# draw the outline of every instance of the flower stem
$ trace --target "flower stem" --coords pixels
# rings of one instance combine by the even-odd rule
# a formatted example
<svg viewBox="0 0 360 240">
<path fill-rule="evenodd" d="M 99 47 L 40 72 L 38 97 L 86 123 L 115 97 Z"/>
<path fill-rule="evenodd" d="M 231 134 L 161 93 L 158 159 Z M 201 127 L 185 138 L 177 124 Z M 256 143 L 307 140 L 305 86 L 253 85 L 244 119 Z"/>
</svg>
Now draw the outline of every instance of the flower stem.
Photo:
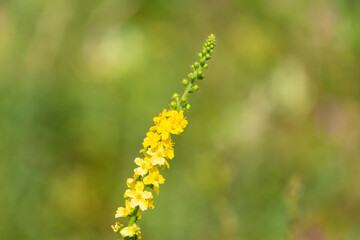
<svg viewBox="0 0 360 240">
<path fill-rule="evenodd" d="M 139 209 L 139 206 L 137 206 L 134 211 L 131 217 L 129 222 L 129 226 L 130 226 L 134 225 L 137 219 L 137 213 Z"/>
<path fill-rule="evenodd" d="M 193 81 L 192 79 L 186 87 L 183 94 L 182 94 L 180 99 L 182 98 L 186 98 L 187 100 L 187 97 L 190 92 L 191 91 L 194 84 L 196 80 L 195 78 Z M 180 110 L 184 110 L 186 105 L 187 104 L 181 104 L 180 100 L 178 101 L 177 102 L 177 106 L 176 110 L 178 111 Z M 193 74 L 196 74 L 197 70 L 203 70 L 203 69 L 200 65 L 198 69 L 193 71 Z"/>
</svg>

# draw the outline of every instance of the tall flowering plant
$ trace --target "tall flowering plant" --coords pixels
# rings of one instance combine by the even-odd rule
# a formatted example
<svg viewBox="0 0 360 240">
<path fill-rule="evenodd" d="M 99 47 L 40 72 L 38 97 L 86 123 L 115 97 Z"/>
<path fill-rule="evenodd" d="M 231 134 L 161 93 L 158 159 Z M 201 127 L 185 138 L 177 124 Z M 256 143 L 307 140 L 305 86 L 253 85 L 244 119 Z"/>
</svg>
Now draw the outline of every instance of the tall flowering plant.
<svg viewBox="0 0 360 240">
<path fill-rule="evenodd" d="M 198 91 L 199 87 L 195 83 L 195 81 L 204 79 L 204 75 L 203 70 L 208 68 L 206 61 L 211 58 L 215 45 L 215 37 L 212 33 L 206 41 L 202 51 L 198 54 L 200 62 L 196 62 L 191 66 L 192 72 L 188 74 L 188 78 L 181 81 L 186 88 L 181 96 L 177 93 L 173 94 L 169 110 L 165 109 L 158 116 L 153 119 L 155 125 L 150 128 L 145 137 L 142 144 L 144 148 L 139 151 L 144 155 L 134 160 L 136 167 L 132 178 L 128 178 L 126 183 L 128 188 L 125 192 L 124 196 L 125 200 L 125 205 L 118 208 L 115 214 L 115 218 L 124 218 L 129 220 L 128 225 L 126 226 L 118 222 L 111 227 L 116 233 L 120 233 L 121 237 L 125 240 L 134 240 L 141 239 L 141 233 L 140 228 L 137 224 L 142 212 L 154 208 L 153 201 L 153 194 L 150 190 L 158 194 L 160 185 L 164 183 L 165 179 L 160 173 L 160 169 L 170 168 L 169 161 L 174 158 L 173 142 L 171 138 L 171 134 L 179 135 L 184 129 L 188 123 L 184 115 L 184 110 L 188 111 L 190 108 L 188 101 L 188 94 Z"/>
</svg>

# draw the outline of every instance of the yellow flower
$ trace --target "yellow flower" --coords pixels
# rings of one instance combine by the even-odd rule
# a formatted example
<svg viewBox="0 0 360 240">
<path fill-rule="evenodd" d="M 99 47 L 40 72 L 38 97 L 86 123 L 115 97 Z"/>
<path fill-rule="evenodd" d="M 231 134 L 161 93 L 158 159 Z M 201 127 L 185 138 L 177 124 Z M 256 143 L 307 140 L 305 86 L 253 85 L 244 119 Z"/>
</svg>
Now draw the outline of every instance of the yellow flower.
<svg viewBox="0 0 360 240">
<path fill-rule="evenodd" d="M 130 202 L 131 201 L 127 200 L 125 202 L 125 208 L 123 207 L 119 207 L 116 212 L 115 217 L 116 218 L 122 217 L 126 217 L 132 213 L 134 209 L 130 207 Z"/>
<path fill-rule="evenodd" d="M 159 192 L 159 184 L 163 184 L 165 181 L 165 180 L 162 175 L 159 174 L 159 170 L 156 168 L 152 168 L 154 169 L 151 169 L 148 175 L 143 180 L 146 185 L 148 185 L 152 184 L 154 186 L 154 190 L 156 193 L 157 195 Z"/>
<path fill-rule="evenodd" d="M 178 111 L 180 112 L 173 110 L 167 112 L 168 119 L 171 123 L 171 130 L 170 132 L 177 135 L 181 133 L 188 123 L 186 119 L 184 117 L 183 112 L 182 110 Z"/>
<path fill-rule="evenodd" d="M 158 128 L 157 132 L 165 133 L 165 136 L 169 135 L 166 133 L 176 134 L 178 134 L 177 135 L 181 133 L 188 123 L 183 114 L 183 112 L 181 109 L 179 112 L 174 110 L 167 111 L 165 108 L 162 113 L 157 117 L 156 116 L 153 120 L 154 122 Z M 164 137 L 164 140 L 168 138 Z"/>
<path fill-rule="evenodd" d="M 155 147 L 158 143 L 160 139 L 160 135 L 159 135 L 155 132 L 153 132 L 150 128 L 150 131 L 146 134 L 146 138 L 143 141 L 143 145 L 146 149 L 149 145 L 151 147 Z"/>
<path fill-rule="evenodd" d="M 151 192 L 146 191 L 142 191 L 144 190 L 144 183 L 139 181 L 138 181 L 135 186 L 134 189 L 127 189 L 124 196 L 126 197 L 130 197 L 131 198 L 130 203 L 130 207 L 134 208 L 137 206 L 139 206 L 142 211 L 145 211 L 149 206 L 147 199 L 151 199 L 153 197 L 152 196 Z"/>
<path fill-rule="evenodd" d="M 174 143 L 172 142 L 171 138 L 169 138 L 166 140 L 161 142 L 162 145 L 164 150 L 163 151 L 164 156 L 169 159 L 172 159 L 174 156 L 174 151 L 173 147 Z"/>
<path fill-rule="evenodd" d="M 155 166 L 156 165 L 160 165 L 160 166 L 164 165 L 166 161 L 164 153 L 164 148 L 161 146 L 157 148 L 150 148 L 146 153 L 150 156 L 150 160 L 151 164 Z"/>
<path fill-rule="evenodd" d="M 120 232 L 123 237 L 128 237 L 126 236 L 130 237 L 134 236 L 137 230 L 137 226 L 135 224 L 134 226 L 128 227 L 123 228 Z"/>
<path fill-rule="evenodd" d="M 135 174 L 137 175 L 144 176 L 148 171 L 148 170 L 152 168 L 152 166 L 150 160 L 147 158 L 143 159 L 139 158 L 137 158 L 134 160 L 135 164 L 139 166 L 138 168 L 134 169 Z"/>
<path fill-rule="evenodd" d="M 163 123 L 161 127 L 161 125 L 156 125 L 151 127 L 150 130 L 150 131 L 155 132 L 157 132 L 161 138 L 161 140 L 165 140 L 169 138 L 170 136 L 169 127 L 165 127 L 166 123 Z"/>
</svg>

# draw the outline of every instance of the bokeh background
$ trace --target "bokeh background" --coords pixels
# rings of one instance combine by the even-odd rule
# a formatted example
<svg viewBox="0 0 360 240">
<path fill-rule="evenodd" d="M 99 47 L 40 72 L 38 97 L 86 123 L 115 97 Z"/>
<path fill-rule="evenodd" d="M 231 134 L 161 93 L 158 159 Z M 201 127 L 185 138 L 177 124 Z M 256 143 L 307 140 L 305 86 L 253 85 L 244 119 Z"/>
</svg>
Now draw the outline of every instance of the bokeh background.
<svg viewBox="0 0 360 240">
<path fill-rule="evenodd" d="M 212 0 L 184 1 L 158 0 L 1 0 L 0 8 L 0 240 L 49 240 L 118 239 L 109 226 L 115 222 L 114 215 L 116 208 L 122 204 L 126 178 L 131 176 L 141 143 L 154 117 L 169 104 L 172 93 L 184 91 L 180 80 L 185 77 L 208 35 L 213 32 L 217 37 L 217 45 L 204 81 L 199 82 L 200 92 L 190 98 L 192 109 L 187 113 L 189 124 L 184 133 L 175 138 L 175 158 L 164 175 L 166 179 L 159 196 L 155 197 L 155 209 L 144 213 L 141 225 L 144 239 L 269 240 L 289 239 L 304 240 L 360 240 L 360 2 L 356 0 L 313 0 L 309 1 L 265 0 Z"/>
</svg>

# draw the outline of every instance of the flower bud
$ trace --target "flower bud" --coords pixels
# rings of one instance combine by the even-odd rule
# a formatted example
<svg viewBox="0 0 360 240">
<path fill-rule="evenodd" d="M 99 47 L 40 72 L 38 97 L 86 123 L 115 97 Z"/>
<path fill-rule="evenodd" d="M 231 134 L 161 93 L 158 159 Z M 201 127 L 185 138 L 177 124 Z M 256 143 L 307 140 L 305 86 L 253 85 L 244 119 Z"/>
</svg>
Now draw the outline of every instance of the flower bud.
<svg viewBox="0 0 360 240">
<path fill-rule="evenodd" d="M 190 80 L 195 80 L 196 78 L 194 74 L 192 73 L 190 73 L 189 76 Z"/>
<path fill-rule="evenodd" d="M 199 70 L 201 69 L 197 70 L 196 74 L 198 75 L 196 76 L 199 76 L 203 74 L 201 70 Z"/>
<path fill-rule="evenodd" d="M 203 57 L 202 53 L 200 53 L 198 54 L 199 58 L 202 58 Z"/>
<path fill-rule="evenodd" d="M 199 63 L 197 62 L 196 63 L 195 61 L 194 66 L 196 70 L 199 66 Z"/>
<path fill-rule="evenodd" d="M 203 58 L 201 59 L 200 60 L 200 64 L 203 65 L 204 65 L 205 61 Z"/>
<path fill-rule="evenodd" d="M 187 101 L 186 97 L 181 97 L 180 102 L 182 103 L 186 103 Z"/>
<path fill-rule="evenodd" d="M 206 54 L 206 50 L 204 49 L 202 52 L 202 54 L 206 55 L 204 54 Z"/>
<path fill-rule="evenodd" d="M 174 93 L 172 97 L 172 99 L 177 100 L 175 99 L 179 98 L 179 94 L 175 93 Z"/>
<path fill-rule="evenodd" d="M 210 54 L 206 54 L 205 56 L 206 60 L 209 60 L 210 58 Z"/>
<path fill-rule="evenodd" d="M 199 88 L 198 85 L 194 85 L 192 88 L 193 91 L 198 91 Z"/>
<path fill-rule="evenodd" d="M 170 103 L 170 107 L 174 109 L 178 106 L 177 105 L 175 101 L 173 101 Z"/>
<path fill-rule="evenodd" d="M 186 86 L 188 85 L 188 80 L 187 79 L 183 79 L 182 82 L 183 85 Z"/>
<path fill-rule="evenodd" d="M 208 68 L 208 64 L 205 63 L 202 67 L 203 69 L 207 69 Z"/>
<path fill-rule="evenodd" d="M 190 110 L 191 107 L 190 104 L 186 104 L 185 108 L 186 110 Z"/>
</svg>

